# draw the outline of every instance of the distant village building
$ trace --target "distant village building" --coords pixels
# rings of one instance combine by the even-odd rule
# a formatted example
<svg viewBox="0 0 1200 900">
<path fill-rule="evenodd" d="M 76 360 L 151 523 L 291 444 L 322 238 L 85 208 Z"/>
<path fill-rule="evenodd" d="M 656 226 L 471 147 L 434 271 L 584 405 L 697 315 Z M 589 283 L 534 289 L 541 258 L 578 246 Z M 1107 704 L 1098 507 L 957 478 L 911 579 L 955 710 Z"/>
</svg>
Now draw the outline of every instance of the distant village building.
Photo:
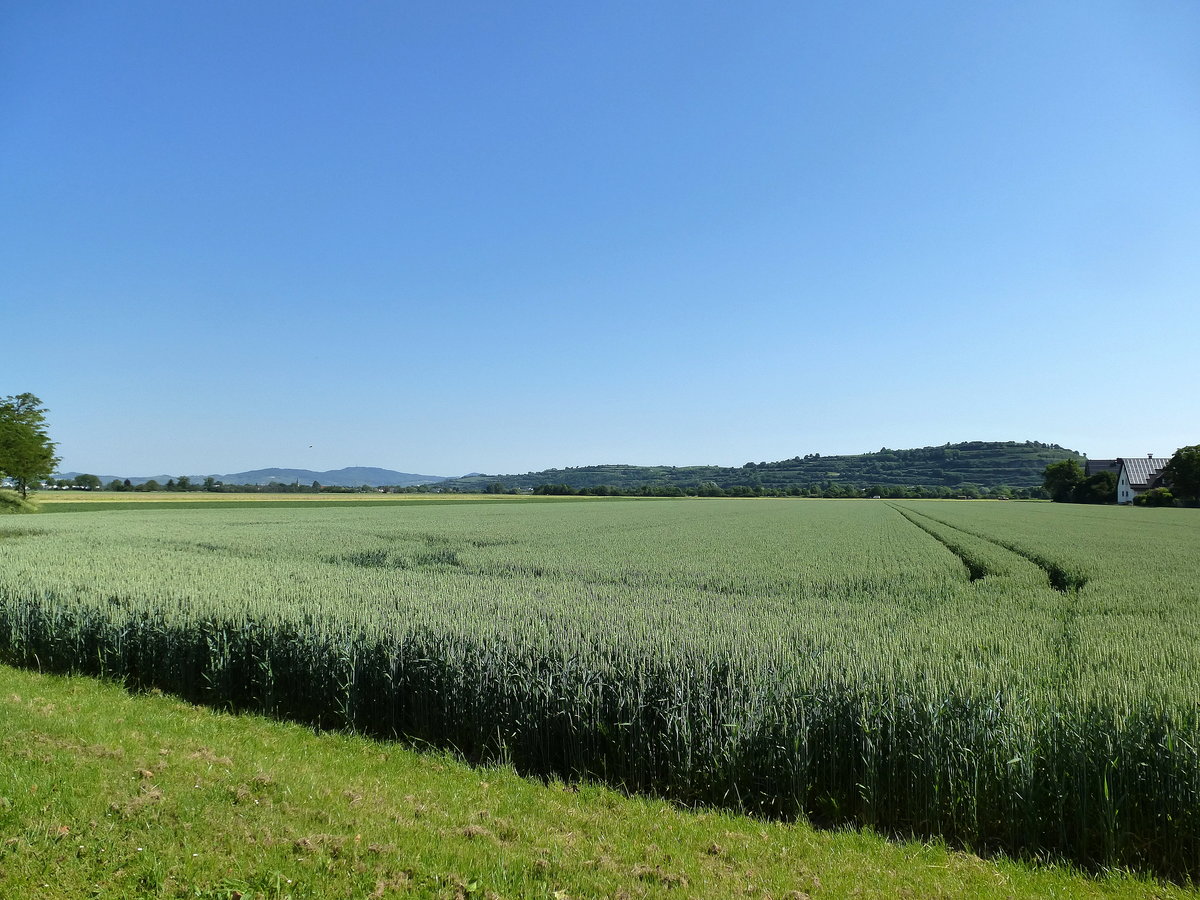
<svg viewBox="0 0 1200 900">
<path fill-rule="evenodd" d="M 1119 465 L 1117 489 L 1117 503 L 1122 504 L 1132 503 L 1135 496 L 1153 488 L 1163 486 L 1162 469 L 1170 462 L 1170 458 L 1156 458 L 1152 454 L 1144 457 L 1120 458 L 1116 461 Z"/>
</svg>

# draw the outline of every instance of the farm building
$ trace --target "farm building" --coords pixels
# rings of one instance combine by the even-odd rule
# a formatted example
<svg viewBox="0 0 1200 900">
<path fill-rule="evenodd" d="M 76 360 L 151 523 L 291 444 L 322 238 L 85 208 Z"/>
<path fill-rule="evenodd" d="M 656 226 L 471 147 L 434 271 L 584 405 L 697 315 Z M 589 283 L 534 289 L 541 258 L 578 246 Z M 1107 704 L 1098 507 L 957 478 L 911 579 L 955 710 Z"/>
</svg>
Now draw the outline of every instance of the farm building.
<svg viewBox="0 0 1200 900">
<path fill-rule="evenodd" d="M 1171 461 L 1167 458 L 1157 458 L 1152 455 L 1146 457 L 1118 458 L 1119 470 L 1117 489 L 1117 503 L 1122 504 L 1131 503 L 1135 496 L 1156 487 L 1163 486 L 1162 469 Z"/>
<path fill-rule="evenodd" d="M 1086 459 L 1084 465 L 1084 472 L 1085 476 L 1090 476 L 1101 471 L 1111 471 L 1119 476 L 1120 468 L 1120 459 Z"/>
</svg>

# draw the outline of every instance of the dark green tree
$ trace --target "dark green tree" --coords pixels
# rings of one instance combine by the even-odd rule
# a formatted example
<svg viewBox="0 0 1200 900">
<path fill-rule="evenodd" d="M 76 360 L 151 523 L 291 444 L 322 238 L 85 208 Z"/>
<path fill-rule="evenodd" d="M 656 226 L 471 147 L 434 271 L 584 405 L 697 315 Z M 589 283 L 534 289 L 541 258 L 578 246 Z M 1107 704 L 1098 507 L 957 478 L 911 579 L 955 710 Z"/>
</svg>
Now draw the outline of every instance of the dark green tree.
<svg viewBox="0 0 1200 900">
<path fill-rule="evenodd" d="M 60 460 L 55 454 L 56 446 L 46 434 L 45 410 L 40 399 L 29 392 L 0 398 L 0 474 L 12 478 L 23 499 L 27 497 L 29 488 L 52 474 Z"/>
<path fill-rule="evenodd" d="M 1073 502 L 1097 504 L 1115 503 L 1118 477 L 1111 469 L 1095 473 L 1076 485 L 1072 492 L 1072 498 Z"/>
<path fill-rule="evenodd" d="M 93 474 L 81 474 L 76 476 L 73 481 L 74 486 L 87 490 L 98 490 L 101 486 L 101 481 L 99 477 Z"/>
<path fill-rule="evenodd" d="M 1191 445 L 1177 449 L 1162 473 L 1165 478 L 1170 484 L 1172 493 L 1176 498 L 1200 501 L 1200 445 Z"/>
<path fill-rule="evenodd" d="M 578 492 L 567 484 L 543 484 L 535 487 L 533 493 L 541 495 L 574 495 Z"/>
<path fill-rule="evenodd" d="M 1082 468 L 1075 459 L 1065 459 L 1048 465 L 1043 472 L 1043 487 L 1049 494 L 1052 500 L 1058 502 L 1068 502 L 1072 500 L 1074 491 L 1077 485 L 1084 481 L 1084 473 Z"/>
</svg>

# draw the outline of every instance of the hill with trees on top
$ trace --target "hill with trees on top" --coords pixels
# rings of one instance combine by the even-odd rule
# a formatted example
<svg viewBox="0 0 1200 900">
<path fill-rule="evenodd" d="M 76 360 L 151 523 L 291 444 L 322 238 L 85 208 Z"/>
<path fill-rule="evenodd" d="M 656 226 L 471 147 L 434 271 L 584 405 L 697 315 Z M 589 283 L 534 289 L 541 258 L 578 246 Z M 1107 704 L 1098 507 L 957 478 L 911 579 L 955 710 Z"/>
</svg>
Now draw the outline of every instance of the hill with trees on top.
<svg viewBox="0 0 1200 900">
<path fill-rule="evenodd" d="M 824 456 L 814 453 L 773 462 L 749 462 L 740 467 L 603 465 L 547 470 L 514 475 L 476 475 L 447 480 L 431 487 L 440 491 L 532 491 L 544 493 L 625 493 L 727 495 L 778 494 L 820 496 L 903 496 L 917 494 L 927 496 L 1043 496 L 1042 479 L 1047 465 L 1065 459 L 1081 460 L 1083 455 L 1058 445 L 1031 441 L 1020 442 L 976 441 L 904 450 L 883 449 L 865 454 Z"/>
</svg>

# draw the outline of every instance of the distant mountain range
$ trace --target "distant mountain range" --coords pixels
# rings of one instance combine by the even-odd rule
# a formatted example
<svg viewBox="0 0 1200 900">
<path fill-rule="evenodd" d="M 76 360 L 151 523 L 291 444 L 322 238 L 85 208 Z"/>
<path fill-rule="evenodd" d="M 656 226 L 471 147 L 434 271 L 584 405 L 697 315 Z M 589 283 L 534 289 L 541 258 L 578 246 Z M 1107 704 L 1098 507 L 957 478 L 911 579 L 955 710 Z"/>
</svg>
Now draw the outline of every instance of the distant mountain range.
<svg viewBox="0 0 1200 900">
<path fill-rule="evenodd" d="M 1082 460 L 1083 455 L 1058 445 L 1038 442 L 975 441 L 904 450 L 883 449 L 865 454 L 826 456 L 814 453 L 774 462 L 750 462 L 741 467 L 604 465 L 553 469 L 521 474 L 493 475 L 477 474 L 444 480 L 439 487 L 451 491 L 482 491 L 499 484 L 505 489 L 529 490 L 542 485 L 566 485 L 576 490 L 601 486 L 637 490 L 644 486 L 694 488 L 710 483 L 723 489 L 742 488 L 787 489 L 794 486 L 841 484 L 867 490 L 874 486 L 918 486 L 952 488 L 963 486 L 1028 488 L 1041 486 L 1046 465 L 1067 458 Z"/>
<path fill-rule="evenodd" d="M 422 475 L 375 467 L 349 467 L 341 469 L 320 472 L 306 469 L 271 468 L 219 475 L 211 475 L 216 481 L 228 484 L 267 484 L 276 483 L 309 485 L 315 481 L 324 486 L 338 487 L 383 486 L 409 486 L 434 483 L 446 480 L 445 476 Z M 179 475 L 131 476 L 100 475 L 101 483 L 106 484 L 114 480 L 128 480 L 135 486 L 154 480 L 164 485 Z M 187 475 L 195 483 L 203 482 L 210 475 Z M 73 478 L 80 473 L 67 472 L 55 475 L 58 479 Z"/>
<path fill-rule="evenodd" d="M 341 469 L 318 472 L 302 469 L 271 468 L 220 476 L 216 479 L 225 483 L 246 484 L 266 484 L 274 482 L 289 483 L 298 482 L 302 484 L 316 481 L 323 485 L 344 487 L 371 486 L 407 486 L 444 481 L 447 477 L 407 473 L 376 467 L 349 467 Z"/>
</svg>

